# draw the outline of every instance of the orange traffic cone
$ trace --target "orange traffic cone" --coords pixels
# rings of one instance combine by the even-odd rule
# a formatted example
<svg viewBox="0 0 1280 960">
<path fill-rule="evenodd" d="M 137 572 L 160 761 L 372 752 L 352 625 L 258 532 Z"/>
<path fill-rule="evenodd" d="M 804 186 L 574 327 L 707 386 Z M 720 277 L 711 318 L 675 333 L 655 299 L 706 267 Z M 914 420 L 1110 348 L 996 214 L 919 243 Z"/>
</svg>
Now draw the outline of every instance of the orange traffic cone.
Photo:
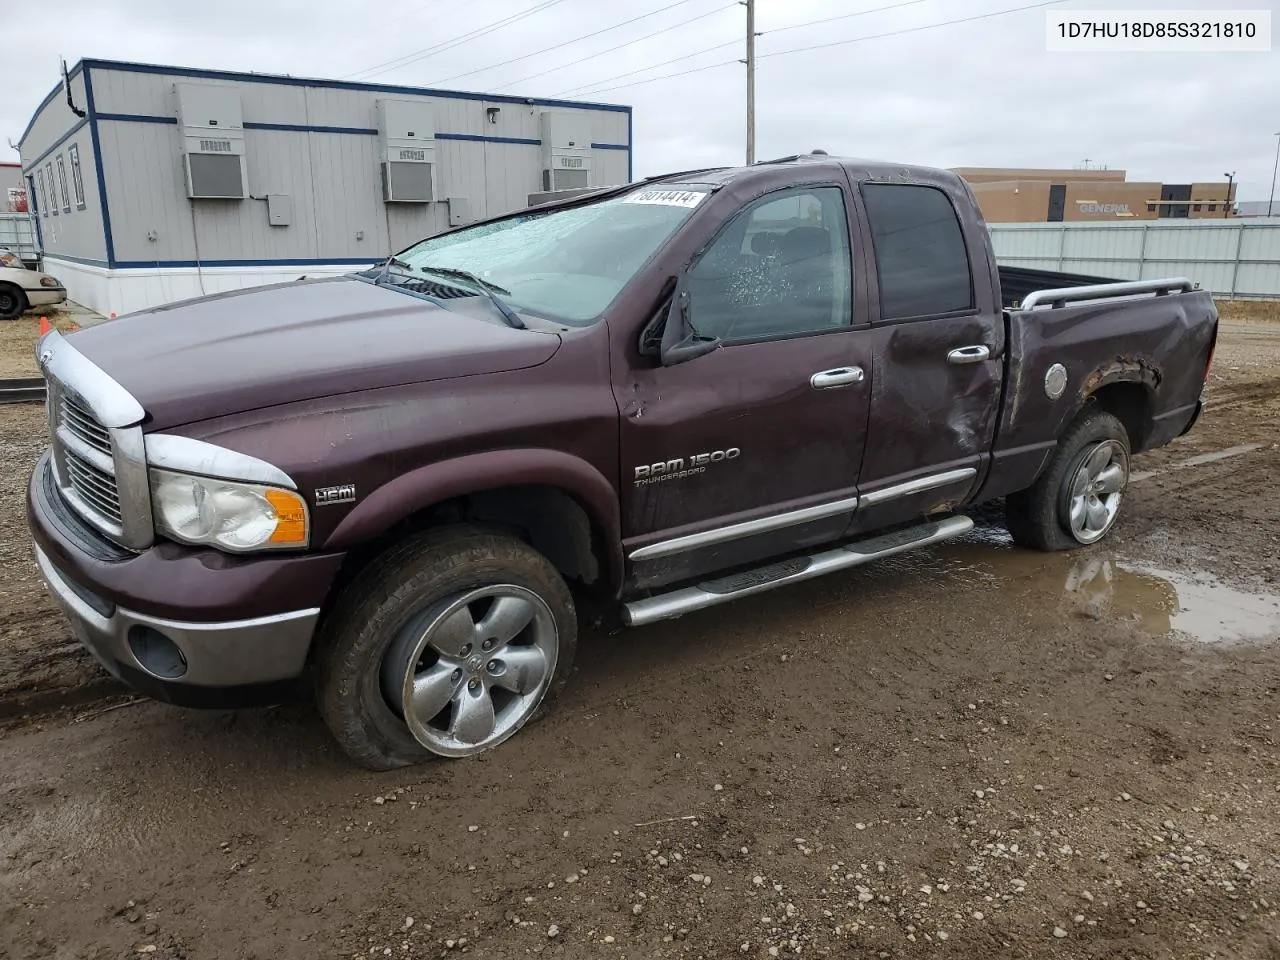
<svg viewBox="0 0 1280 960">
<path fill-rule="evenodd" d="M 42 315 L 40 318 L 40 336 L 42 337 L 50 332 L 51 327 L 47 316 Z"/>
</svg>

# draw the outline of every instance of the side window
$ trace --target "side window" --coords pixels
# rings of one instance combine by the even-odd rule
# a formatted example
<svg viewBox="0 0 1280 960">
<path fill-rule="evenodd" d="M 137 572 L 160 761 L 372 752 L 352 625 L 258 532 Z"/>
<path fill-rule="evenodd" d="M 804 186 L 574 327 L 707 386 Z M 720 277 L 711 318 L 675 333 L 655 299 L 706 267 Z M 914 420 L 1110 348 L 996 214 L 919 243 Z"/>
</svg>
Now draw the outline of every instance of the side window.
<svg viewBox="0 0 1280 960">
<path fill-rule="evenodd" d="M 942 191 L 932 187 L 895 184 L 863 184 L 862 192 L 871 228 L 879 283 L 882 320 L 928 316 L 971 309 L 974 302 L 969 260 L 959 221 L 950 200 Z"/>
<path fill-rule="evenodd" d="M 58 216 L 58 206 L 55 180 L 52 161 L 48 161 L 45 166 L 45 178 L 50 200 L 47 210 L 53 216 Z"/>
<path fill-rule="evenodd" d="M 38 213 L 46 217 L 49 216 L 49 206 L 43 169 L 37 169 L 36 174 L 36 178 L 38 182 L 38 204 L 39 208 Z"/>
<path fill-rule="evenodd" d="M 851 263 L 843 195 L 838 187 L 791 189 L 759 199 L 729 221 L 688 274 L 689 320 L 701 334 L 731 341 L 765 339 L 840 329 L 851 324 Z"/>
<path fill-rule="evenodd" d="M 57 169 L 59 189 L 62 202 L 62 208 L 64 213 L 70 213 L 71 209 L 70 193 L 68 187 L 65 162 L 63 154 L 59 154 L 57 158 Z"/>
<path fill-rule="evenodd" d="M 77 144 L 71 144 L 68 151 L 71 169 L 72 183 L 76 205 L 78 209 L 85 209 L 86 204 L 83 177 Z"/>
</svg>

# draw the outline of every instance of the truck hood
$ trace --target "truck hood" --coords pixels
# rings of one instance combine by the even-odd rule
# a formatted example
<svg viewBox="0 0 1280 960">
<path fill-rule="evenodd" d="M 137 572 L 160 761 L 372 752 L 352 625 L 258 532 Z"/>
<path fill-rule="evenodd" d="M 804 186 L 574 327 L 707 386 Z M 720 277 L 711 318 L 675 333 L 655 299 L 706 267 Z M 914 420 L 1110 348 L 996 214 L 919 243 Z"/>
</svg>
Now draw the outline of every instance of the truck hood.
<svg viewBox="0 0 1280 960">
<path fill-rule="evenodd" d="M 512 328 L 496 316 L 487 320 L 488 303 L 472 316 L 349 276 L 288 283 L 201 298 L 124 316 L 68 336 L 70 343 L 128 390 L 147 411 L 150 430 L 301 400 L 431 380 L 503 372 L 541 364 L 553 357 L 561 342 L 556 334 Z"/>
</svg>

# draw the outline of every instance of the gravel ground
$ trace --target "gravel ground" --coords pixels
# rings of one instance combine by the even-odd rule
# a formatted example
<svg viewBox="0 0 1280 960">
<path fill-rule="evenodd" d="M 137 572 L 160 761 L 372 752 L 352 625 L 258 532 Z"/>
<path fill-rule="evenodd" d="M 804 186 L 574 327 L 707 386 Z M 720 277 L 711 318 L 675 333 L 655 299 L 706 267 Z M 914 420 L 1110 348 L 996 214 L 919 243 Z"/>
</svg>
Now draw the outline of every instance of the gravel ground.
<svg viewBox="0 0 1280 960">
<path fill-rule="evenodd" d="M 1243 316 L 1224 325 L 1206 417 L 1186 439 L 1141 458 L 1123 518 L 1106 545 L 1064 556 L 1014 550 L 998 525 L 984 522 L 969 539 L 652 627 L 584 637 L 574 682 L 548 718 L 484 757 L 375 776 L 347 766 L 306 704 L 242 713 L 190 712 L 120 697 L 8 723 L 0 742 L 0 958 L 149 956 L 182 958 L 527 956 L 586 957 L 1271 957 L 1280 931 L 1280 800 L 1277 689 L 1280 684 L 1280 447 L 1280 327 Z M 67 633 L 37 589 L 21 526 L 21 490 L 38 448 L 39 409 L 0 410 L 5 456 L 1 650 L 57 651 Z M 61 658 L 91 677 L 85 656 Z"/>
<path fill-rule="evenodd" d="M 25 314 L 17 320 L 0 322 L 0 377 L 6 378 L 39 376 L 39 371 L 35 360 L 34 347 L 39 336 L 40 322 L 40 313 L 34 312 Z M 53 326 L 65 332 L 76 321 L 70 312 L 48 309 L 44 314 Z"/>
</svg>

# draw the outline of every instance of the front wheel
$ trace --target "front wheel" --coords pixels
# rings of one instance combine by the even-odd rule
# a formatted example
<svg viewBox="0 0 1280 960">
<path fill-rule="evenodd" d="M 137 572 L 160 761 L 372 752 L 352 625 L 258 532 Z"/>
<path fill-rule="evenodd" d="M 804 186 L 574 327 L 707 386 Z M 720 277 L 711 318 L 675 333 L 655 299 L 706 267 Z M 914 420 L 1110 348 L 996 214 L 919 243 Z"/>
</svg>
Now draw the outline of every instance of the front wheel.
<svg viewBox="0 0 1280 960">
<path fill-rule="evenodd" d="M 566 683 L 576 648 L 576 616 L 571 596 L 560 574 L 542 555 L 515 537 L 468 527 L 434 529 L 395 546 L 369 566 L 344 590 L 319 639 L 318 701 L 321 713 L 342 748 L 354 761 L 373 769 L 390 769 L 435 757 L 465 757 L 499 745 L 532 720 Z"/>
<path fill-rule="evenodd" d="M 0 285 L 0 320 L 16 319 L 28 309 L 28 302 L 23 290 L 16 286 L 6 283 Z"/>
<path fill-rule="evenodd" d="M 1016 544 L 1039 550 L 1064 550 L 1098 542 L 1109 532 L 1117 519 L 1129 475 L 1130 448 L 1127 433 L 1122 423 L 1113 415 L 1100 410 L 1090 409 L 1082 413 L 1063 435 L 1046 469 L 1032 487 L 1006 497 L 1006 522 Z"/>
</svg>

